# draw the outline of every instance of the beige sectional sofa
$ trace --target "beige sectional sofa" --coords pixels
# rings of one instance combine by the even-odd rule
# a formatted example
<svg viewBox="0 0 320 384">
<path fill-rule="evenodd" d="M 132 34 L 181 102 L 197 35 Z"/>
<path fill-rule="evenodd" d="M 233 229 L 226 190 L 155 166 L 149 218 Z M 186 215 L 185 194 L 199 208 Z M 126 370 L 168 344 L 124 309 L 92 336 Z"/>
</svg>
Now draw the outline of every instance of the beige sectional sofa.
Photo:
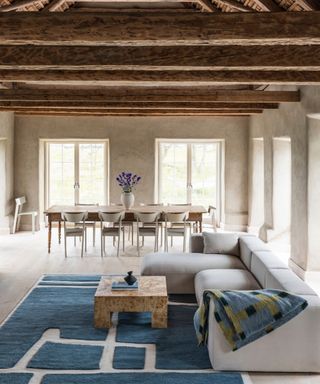
<svg viewBox="0 0 320 384">
<path fill-rule="evenodd" d="M 199 234 L 191 236 L 190 245 L 190 253 L 157 253 L 146 255 L 143 262 L 141 273 L 145 275 L 165 275 L 167 279 L 168 292 L 181 294 L 195 293 L 199 304 L 202 299 L 202 294 L 205 289 L 221 289 L 248 290 L 266 288 L 284 290 L 304 297 L 308 302 L 308 307 L 299 315 L 284 325 L 267 335 L 236 351 L 231 351 L 213 315 L 213 311 L 210 311 L 209 326 L 208 351 L 213 368 L 219 370 L 294 372 L 320 372 L 320 300 L 316 293 L 290 270 L 261 240 L 254 236 L 249 235 L 219 234 Z"/>
</svg>

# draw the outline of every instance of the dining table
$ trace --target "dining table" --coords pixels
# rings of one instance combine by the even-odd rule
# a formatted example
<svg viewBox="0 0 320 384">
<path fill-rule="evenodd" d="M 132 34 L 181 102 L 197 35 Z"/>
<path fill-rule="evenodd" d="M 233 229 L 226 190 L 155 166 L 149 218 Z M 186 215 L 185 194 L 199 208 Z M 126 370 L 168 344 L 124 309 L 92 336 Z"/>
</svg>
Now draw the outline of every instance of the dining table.
<svg viewBox="0 0 320 384">
<path fill-rule="evenodd" d="M 146 213 L 157 212 L 161 213 L 159 221 L 164 221 L 166 213 L 188 212 L 188 216 L 187 221 L 196 223 L 196 232 L 202 232 L 202 224 L 203 214 L 207 213 L 207 209 L 203 206 L 199 205 L 144 205 L 134 206 L 127 210 L 122 205 L 82 205 L 84 206 L 78 205 L 74 206 L 70 205 L 53 205 L 44 211 L 44 213 L 47 217 L 48 227 L 48 253 L 51 253 L 52 229 L 52 225 L 54 222 L 58 223 L 58 242 L 61 243 L 61 223 L 63 220 L 61 214 L 64 212 L 68 213 L 87 212 L 88 214 L 87 221 L 94 222 L 100 222 L 99 212 L 105 212 L 109 213 L 114 212 L 125 212 L 124 220 L 135 222 L 135 212 L 142 212 Z"/>
</svg>

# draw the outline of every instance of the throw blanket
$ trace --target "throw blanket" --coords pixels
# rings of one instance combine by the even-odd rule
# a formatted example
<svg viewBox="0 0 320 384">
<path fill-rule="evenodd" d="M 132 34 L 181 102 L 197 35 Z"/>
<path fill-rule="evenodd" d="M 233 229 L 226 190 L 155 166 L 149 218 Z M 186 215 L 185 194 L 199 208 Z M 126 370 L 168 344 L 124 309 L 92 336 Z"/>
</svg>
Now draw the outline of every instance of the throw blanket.
<svg viewBox="0 0 320 384">
<path fill-rule="evenodd" d="M 248 291 L 215 290 L 206 290 L 203 294 L 203 303 L 197 311 L 194 317 L 194 322 L 198 339 L 200 344 L 206 344 L 208 335 L 209 304 L 212 298 L 214 302 L 214 314 L 215 318 L 232 349 L 234 351 L 267 334 L 284 324 L 297 315 L 307 307 L 308 303 L 301 297 L 283 291 L 268 289 Z"/>
</svg>

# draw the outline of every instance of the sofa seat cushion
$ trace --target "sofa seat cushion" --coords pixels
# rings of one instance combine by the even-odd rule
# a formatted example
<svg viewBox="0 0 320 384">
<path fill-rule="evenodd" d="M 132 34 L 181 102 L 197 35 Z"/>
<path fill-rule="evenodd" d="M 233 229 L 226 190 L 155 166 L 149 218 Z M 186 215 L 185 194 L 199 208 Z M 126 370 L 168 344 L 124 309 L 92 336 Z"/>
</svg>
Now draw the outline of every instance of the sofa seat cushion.
<svg viewBox="0 0 320 384">
<path fill-rule="evenodd" d="M 198 303 L 199 305 L 202 300 L 203 292 L 207 289 L 214 289 L 237 290 L 250 290 L 261 289 L 260 285 L 250 272 L 246 270 L 232 269 L 212 269 L 199 272 L 195 277 L 195 290 Z"/>
<path fill-rule="evenodd" d="M 229 255 L 240 256 L 239 243 L 239 235 L 232 233 L 215 233 L 203 232 L 204 248 L 202 253 L 209 254 L 225 254 Z"/>
<path fill-rule="evenodd" d="M 194 278 L 197 273 L 203 270 L 210 269 L 246 269 L 239 257 L 230 255 L 224 255 L 220 254 L 216 255 L 197 253 L 153 253 L 145 256 L 144 257 L 141 268 L 141 275 L 147 275 L 166 276 L 168 293 L 183 294 L 189 294 L 194 293 Z"/>
<path fill-rule="evenodd" d="M 302 280 L 293 272 L 289 269 L 270 269 L 266 275 L 266 285 L 264 288 L 278 289 L 286 291 L 298 295 L 316 295 L 315 291 L 314 291 Z"/>
<path fill-rule="evenodd" d="M 253 251 L 251 259 L 251 267 L 250 269 L 252 273 L 259 282 L 262 287 L 266 287 L 266 275 L 269 269 L 288 269 L 288 266 L 284 264 L 281 260 L 270 251 Z"/>
<path fill-rule="evenodd" d="M 243 262 L 250 271 L 251 269 L 251 264 L 252 252 L 257 251 L 269 251 L 271 252 L 267 245 L 261 240 L 257 237 L 252 235 L 244 235 L 239 237 L 240 255 L 241 258 Z"/>
</svg>

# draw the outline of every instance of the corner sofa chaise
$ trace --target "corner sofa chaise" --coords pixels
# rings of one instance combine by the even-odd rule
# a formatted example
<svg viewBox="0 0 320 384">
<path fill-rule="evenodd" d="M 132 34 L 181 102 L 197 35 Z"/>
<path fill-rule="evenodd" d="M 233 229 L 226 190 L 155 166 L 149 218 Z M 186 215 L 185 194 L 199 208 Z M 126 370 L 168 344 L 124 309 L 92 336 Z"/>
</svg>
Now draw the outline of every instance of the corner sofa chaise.
<svg viewBox="0 0 320 384">
<path fill-rule="evenodd" d="M 279 258 L 274 255 L 264 242 L 252 235 L 239 236 L 235 234 L 205 234 L 192 235 L 190 241 L 190 253 L 155 253 L 146 255 L 143 261 L 141 275 L 166 275 L 168 292 L 176 294 L 190 294 L 195 293 L 199 304 L 201 303 L 203 290 L 210 289 L 251 290 L 266 288 L 284 290 L 303 297 L 307 300 L 308 306 L 304 311 L 284 325 L 270 333 L 236 351 L 232 351 L 220 329 L 210 308 L 209 323 L 208 350 L 212 367 L 217 370 L 260 371 L 283 372 L 320 372 L 320 300 L 316 293 L 290 270 Z M 214 305 L 212 300 L 210 306 Z"/>
</svg>

